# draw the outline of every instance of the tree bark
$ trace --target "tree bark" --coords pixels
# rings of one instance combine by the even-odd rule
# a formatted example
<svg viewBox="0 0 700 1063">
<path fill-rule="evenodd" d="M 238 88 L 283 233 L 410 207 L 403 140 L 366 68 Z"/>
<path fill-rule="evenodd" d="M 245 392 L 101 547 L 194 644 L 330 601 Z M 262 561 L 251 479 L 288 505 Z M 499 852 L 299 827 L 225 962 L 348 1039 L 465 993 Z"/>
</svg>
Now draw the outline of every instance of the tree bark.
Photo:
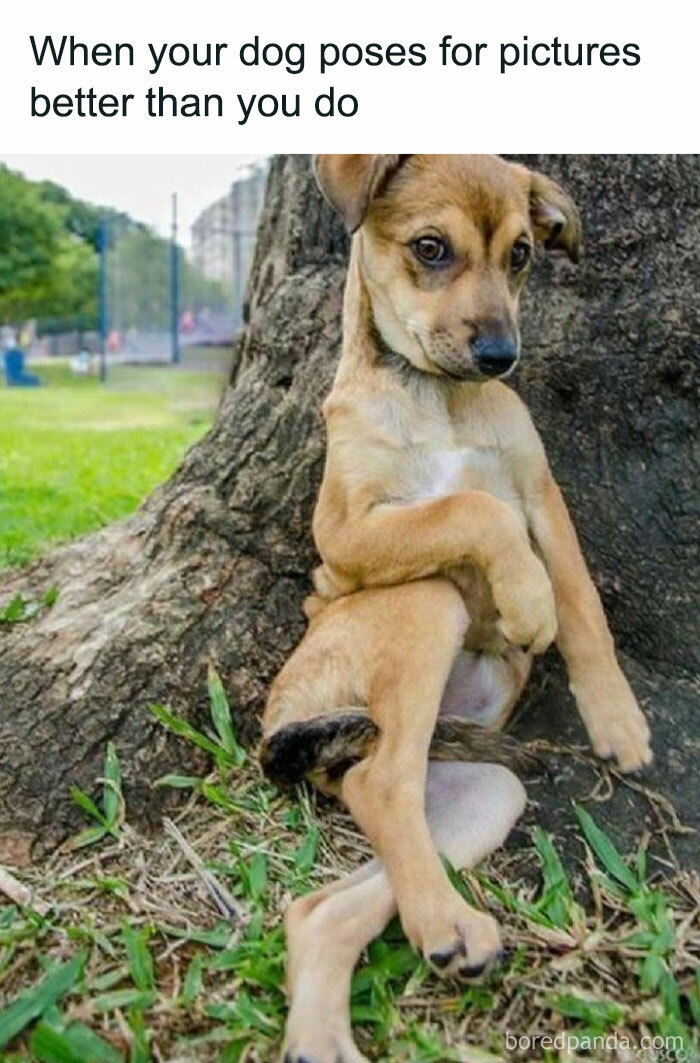
<svg viewBox="0 0 700 1063">
<path fill-rule="evenodd" d="M 309 523 L 323 464 L 324 443 L 319 409 L 337 363 L 347 238 L 315 190 L 306 156 L 279 156 L 272 165 L 247 302 L 248 324 L 235 345 L 231 377 L 214 427 L 131 518 L 59 550 L 24 571 L 3 576 L 0 603 L 18 592 L 33 599 L 54 583 L 60 592 L 56 604 L 25 624 L 0 627 L 0 862 L 38 857 L 77 825 L 68 790 L 71 783 L 93 790 L 108 738 L 118 744 L 131 820 L 153 822 L 161 808 L 149 784 L 167 770 L 192 768 L 192 752 L 166 735 L 145 710 L 155 700 L 196 722 L 205 713 L 205 663 L 211 659 L 222 675 L 244 740 L 253 740 L 267 685 L 303 632 L 300 605 L 315 558 Z M 547 172 L 565 184 L 582 209 L 586 241 L 583 265 L 539 260 L 523 310 L 524 359 L 516 385 L 530 405 L 571 508 L 631 679 L 651 716 L 657 759 L 649 781 L 675 800 L 686 820 L 698 816 L 700 789 L 694 763 L 700 744 L 700 721 L 693 683 L 698 668 L 697 437 L 697 340 L 700 312 L 700 158 L 662 156 L 523 156 L 518 159 Z M 569 741 L 582 735 L 553 652 L 532 687 L 522 733 Z M 564 766 L 559 790 L 547 796 L 543 822 L 556 828 L 572 794 L 582 796 L 590 781 L 584 768 Z M 630 816 L 630 790 L 621 790 L 609 807 L 622 832 L 638 828 L 641 814 Z"/>
</svg>

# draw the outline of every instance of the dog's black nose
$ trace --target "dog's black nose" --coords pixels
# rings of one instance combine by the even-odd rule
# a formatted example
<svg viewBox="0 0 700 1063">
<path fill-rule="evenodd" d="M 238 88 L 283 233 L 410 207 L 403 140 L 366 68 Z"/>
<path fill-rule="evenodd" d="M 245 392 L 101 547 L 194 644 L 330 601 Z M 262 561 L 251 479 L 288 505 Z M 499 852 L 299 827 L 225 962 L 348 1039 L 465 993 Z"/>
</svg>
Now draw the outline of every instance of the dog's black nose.
<svg viewBox="0 0 700 1063">
<path fill-rule="evenodd" d="M 517 362 L 518 352 L 517 345 L 513 340 L 502 337 L 494 337 L 484 336 L 476 339 L 472 344 L 472 350 L 474 362 L 479 372 L 488 377 L 497 377 L 506 373 Z"/>
</svg>

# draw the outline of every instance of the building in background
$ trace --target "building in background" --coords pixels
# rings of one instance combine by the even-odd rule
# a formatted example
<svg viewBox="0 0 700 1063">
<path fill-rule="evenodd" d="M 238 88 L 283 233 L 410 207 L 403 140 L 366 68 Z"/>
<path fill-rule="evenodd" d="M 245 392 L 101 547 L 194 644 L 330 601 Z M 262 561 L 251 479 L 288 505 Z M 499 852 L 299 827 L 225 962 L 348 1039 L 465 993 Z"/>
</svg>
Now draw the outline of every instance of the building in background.
<svg viewBox="0 0 700 1063">
<path fill-rule="evenodd" d="M 240 323 L 246 282 L 252 263 L 257 225 L 264 198 L 267 175 L 267 165 L 264 161 L 247 166 L 236 174 L 228 193 L 204 209 L 194 223 L 191 231 L 192 257 L 195 265 L 209 280 L 218 281 L 230 288 L 236 321 Z"/>
</svg>

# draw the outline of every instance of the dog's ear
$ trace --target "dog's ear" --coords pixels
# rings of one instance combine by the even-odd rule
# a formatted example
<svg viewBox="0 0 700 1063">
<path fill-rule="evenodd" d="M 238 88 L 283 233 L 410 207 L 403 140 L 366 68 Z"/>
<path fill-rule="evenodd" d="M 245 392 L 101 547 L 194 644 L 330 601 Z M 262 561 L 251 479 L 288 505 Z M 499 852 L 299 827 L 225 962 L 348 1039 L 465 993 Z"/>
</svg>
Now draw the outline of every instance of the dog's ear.
<svg viewBox="0 0 700 1063">
<path fill-rule="evenodd" d="M 342 217 L 349 233 L 355 232 L 363 222 L 372 201 L 407 156 L 398 155 L 330 154 L 314 155 L 314 171 L 319 188 L 328 202 Z"/>
<path fill-rule="evenodd" d="M 573 201 L 556 182 L 542 174 L 533 171 L 531 175 L 530 194 L 530 213 L 537 241 L 542 243 L 547 250 L 560 249 L 565 251 L 572 262 L 577 263 L 580 257 L 581 225 L 579 213 Z"/>
</svg>

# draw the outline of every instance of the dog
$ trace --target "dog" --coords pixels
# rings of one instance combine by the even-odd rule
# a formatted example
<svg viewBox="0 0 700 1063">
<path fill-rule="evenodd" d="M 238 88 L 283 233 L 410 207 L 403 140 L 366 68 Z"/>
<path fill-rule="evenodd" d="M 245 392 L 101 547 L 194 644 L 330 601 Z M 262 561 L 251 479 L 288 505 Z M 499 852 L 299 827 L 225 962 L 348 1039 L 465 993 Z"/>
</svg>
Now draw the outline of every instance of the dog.
<svg viewBox="0 0 700 1063">
<path fill-rule="evenodd" d="M 619 665 L 601 604 L 535 427 L 523 402 L 505 382 L 521 359 L 518 303 L 537 245 L 578 261 L 581 236 L 579 213 L 565 190 L 546 176 L 491 155 L 319 155 L 313 160 L 320 189 L 353 234 L 343 309 L 343 350 L 332 390 L 323 408 L 327 432 L 326 464 L 312 528 L 322 563 L 314 574 L 315 593 L 304 604 L 310 625 L 299 646 L 273 683 L 263 718 L 262 764 L 270 777 L 289 784 L 304 778 L 341 799 L 371 843 L 378 858 L 341 881 L 295 901 L 287 912 L 289 1013 L 283 1063 L 361 1063 L 349 1020 L 349 980 L 362 950 L 397 910 L 407 936 L 436 972 L 468 980 L 486 972 L 498 961 L 501 944 L 495 919 L 468 906 L 450 883 L 439 852 L 458 868 L 472 866 L 501 844 L 524 809 L 525 793 L 517 774 L 530 767 L 529 753 L 501 732 L 527 680 L 533 657 L 556 641 L 594 751 L 629 773 L 651 762 L 649 728 Z"/>
</svg>

